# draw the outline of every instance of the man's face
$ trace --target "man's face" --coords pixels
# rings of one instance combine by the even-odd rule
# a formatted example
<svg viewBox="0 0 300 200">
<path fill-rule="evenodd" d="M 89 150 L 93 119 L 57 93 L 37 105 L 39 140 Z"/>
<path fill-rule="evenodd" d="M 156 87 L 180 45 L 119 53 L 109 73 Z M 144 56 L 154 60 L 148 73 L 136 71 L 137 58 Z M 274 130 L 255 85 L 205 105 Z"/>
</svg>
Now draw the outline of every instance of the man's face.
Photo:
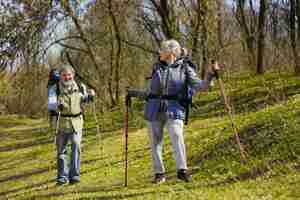
<svg viewBox="0 0 300 200">
<path fill-rule="evenodd" d="M 61 71 L 60 77 L 63 82 L 73 80 L 73 74 L 70 70 L 66 70 L 62 72 Z"/>
</svg>

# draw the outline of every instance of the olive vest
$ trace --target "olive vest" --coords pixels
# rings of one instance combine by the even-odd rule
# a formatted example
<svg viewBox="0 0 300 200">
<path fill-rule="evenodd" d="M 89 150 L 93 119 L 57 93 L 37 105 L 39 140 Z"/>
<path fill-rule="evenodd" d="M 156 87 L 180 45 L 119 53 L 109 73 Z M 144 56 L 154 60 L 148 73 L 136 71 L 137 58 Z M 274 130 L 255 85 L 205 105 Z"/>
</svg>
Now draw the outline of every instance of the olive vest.
<svg viewBox="0 0 300 200">
<path fill-rule="evenodd" d="M 82 111 L 81 107 L 82 99 L 82 94 L 81 94 L 78 86 L 75 81 L 69 90 L 66 88 L 61 84 L 59 84 L 60 93 L 58 97 L 58 102 L 63 106 L 59 123 L 59 129 L 60 131 L 64 131 L 73 132 L 73 129 L 75 132 L 79 132 L 82 130 L 83 126 L 83 118 L 82 114 L 80 114 Z"/>
</svg>

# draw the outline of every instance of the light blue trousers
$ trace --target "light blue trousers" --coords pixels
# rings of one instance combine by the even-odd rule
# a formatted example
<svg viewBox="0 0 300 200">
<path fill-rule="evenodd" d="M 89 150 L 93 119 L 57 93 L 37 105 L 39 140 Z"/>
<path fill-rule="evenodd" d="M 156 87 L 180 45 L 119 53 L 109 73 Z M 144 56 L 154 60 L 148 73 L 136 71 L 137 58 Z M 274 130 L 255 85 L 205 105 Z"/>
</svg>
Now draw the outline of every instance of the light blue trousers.
<svg viewBox="0 0 300 200">
<path fill-rule="evenodd" d="M 166 124 L 173 150 L 173 156 L 176 162 L 176 166 L 177 170 L 182 169 L 187 169 L 186 155 L 186 151 L 184 142 L 183 131 L 183 120 L 165 119 L 167 120 L 153 121 L 149 122 L 149 134 L 151 150 L 153 165 L 154 173 L 164 173 L 165 169 L 163 163 L 162 155 L 163 145 L 163 129 Z"/>
<path fill-rule="evenodd" d="M 80 180 L 80 155 L 81 151 L 80 147 L 82 135 L 82 130 L 81 132 L 67 131 L 60 131 L 56 138 L 57 154 L 57 181 L 65 181 L 69 179 L 78 180 Z M 69 164 L 68 165 L 68 160 L 67 147 L 68 141 L 71 141 L 71 159 Z"/>
</svg>

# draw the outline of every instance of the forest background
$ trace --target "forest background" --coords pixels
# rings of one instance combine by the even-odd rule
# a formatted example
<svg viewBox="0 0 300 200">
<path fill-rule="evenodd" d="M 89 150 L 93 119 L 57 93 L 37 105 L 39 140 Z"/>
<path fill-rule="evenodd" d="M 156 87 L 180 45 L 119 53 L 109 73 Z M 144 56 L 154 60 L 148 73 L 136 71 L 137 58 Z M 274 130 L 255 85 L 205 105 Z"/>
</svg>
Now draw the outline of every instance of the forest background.
<svg viewBox="0 0 300 200">
<path fill-rule="evenodd" d="M 101 111 L 110 110 L 120 104 L 127 87 L 141 88 L 145 87 L 146 82 L 145 78 L 150 74 L 152 64 L 157 60 L 159 46 L 162 40 L 173 38 L 179 41 L 185 47 L 189 49 L 191 59 L 198 66 L 198 71 L 201 75 L 211 59 L 216 59 L 225 66 L 225 72 L 228 76 L 234 72 L 251 72 L 252 76 L 258 76 L 269 70 L 300 72 L 299 48 L 300 44 L 300 0 L 233 0 L 229 1 L 217 0 L 90 0 L 51 0 L 47 1 L 27 0 L 1 0 L 0 9 L 0 56 L 1 82 L 0 113 L 19 114 L 34 117 L 40 117 L 46 115 L 47 92 L 46 87 L 49 68 L 57 68 L 64 63 L 72 63 L 83 82 L 95 89 L 98 95 L 97 108 Z"/>
</svg>

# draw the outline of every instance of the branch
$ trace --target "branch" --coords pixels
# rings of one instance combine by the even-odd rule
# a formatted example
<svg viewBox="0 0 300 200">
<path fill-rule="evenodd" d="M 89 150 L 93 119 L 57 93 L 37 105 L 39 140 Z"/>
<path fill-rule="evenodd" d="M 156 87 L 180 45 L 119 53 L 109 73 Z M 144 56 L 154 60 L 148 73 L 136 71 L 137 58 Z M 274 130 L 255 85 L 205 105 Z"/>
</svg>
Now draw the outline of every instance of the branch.
<svg viewBox="0 0 300 200">
<path fill-rule="evenodd" d="M 68 63 L 73 67 L 76 72 L 76 76 L 80 79 L 80 81 L 84 82 L 87 86 L 95 90 L 96 90 L 96 87 L 92 84 L 86 79 L 77 72 L 79 71 L 76 65 L 72 61 L 71 57 L 67 51 L 66 54 L 66 55 Z"/>
<path fill-rule="evenodd" d="M 85 53 L 89 53 L 85 50 L 81 49 L 67 45 L 60 43 L 63 41 L 71 39 L 81 39 L 81 37 L 79 36 L 70 36 L 66 37 L 56 40 L 51 43 L 43 50 L 43 55 L 42 53 L 43 57 L 46 53 L 53 45 L 58 44 L 62 46 L 64 46 L 71 49 L 84 52 Z M 39 52 L 34 55 L 36 56 Z"/>
<path fill-rule="evenodd" d="M 152 54 L 156 55 L 160 54 L 158 52 L 150 49 L 148 49 L 144 47 L 142 46 L 144 45 L 140 45 L 132 43 L 122 38 L 120 38 L 122 42 L 123 42 L 129 46 L 135 47 L 144 51 Z"/>
<path fill-rule="evenodd" d="M 87 49 L 88 53 L 89 56 L 92 61 L 92 62 L 97 70 L 101 69 L 100 68 L 97 63 L 95 56 L 93 52 L 90 44 L 89 43 L 89 42 L 85 36 L 83 29 L 78 19 L 71 8 L 68 2 L 69 1 L 63 1 L 62 4 L 63 7 L 71 18 L 79 34 Z"/>
<path fill-rule="evenodd" d="M 89 54 L 89 52 L 83 49 L 68 45 L 64 44 L 60 42 L 57 43 L 63 47 L 73 50 L 82 52 L 88 54 Z"/>
</svg>

